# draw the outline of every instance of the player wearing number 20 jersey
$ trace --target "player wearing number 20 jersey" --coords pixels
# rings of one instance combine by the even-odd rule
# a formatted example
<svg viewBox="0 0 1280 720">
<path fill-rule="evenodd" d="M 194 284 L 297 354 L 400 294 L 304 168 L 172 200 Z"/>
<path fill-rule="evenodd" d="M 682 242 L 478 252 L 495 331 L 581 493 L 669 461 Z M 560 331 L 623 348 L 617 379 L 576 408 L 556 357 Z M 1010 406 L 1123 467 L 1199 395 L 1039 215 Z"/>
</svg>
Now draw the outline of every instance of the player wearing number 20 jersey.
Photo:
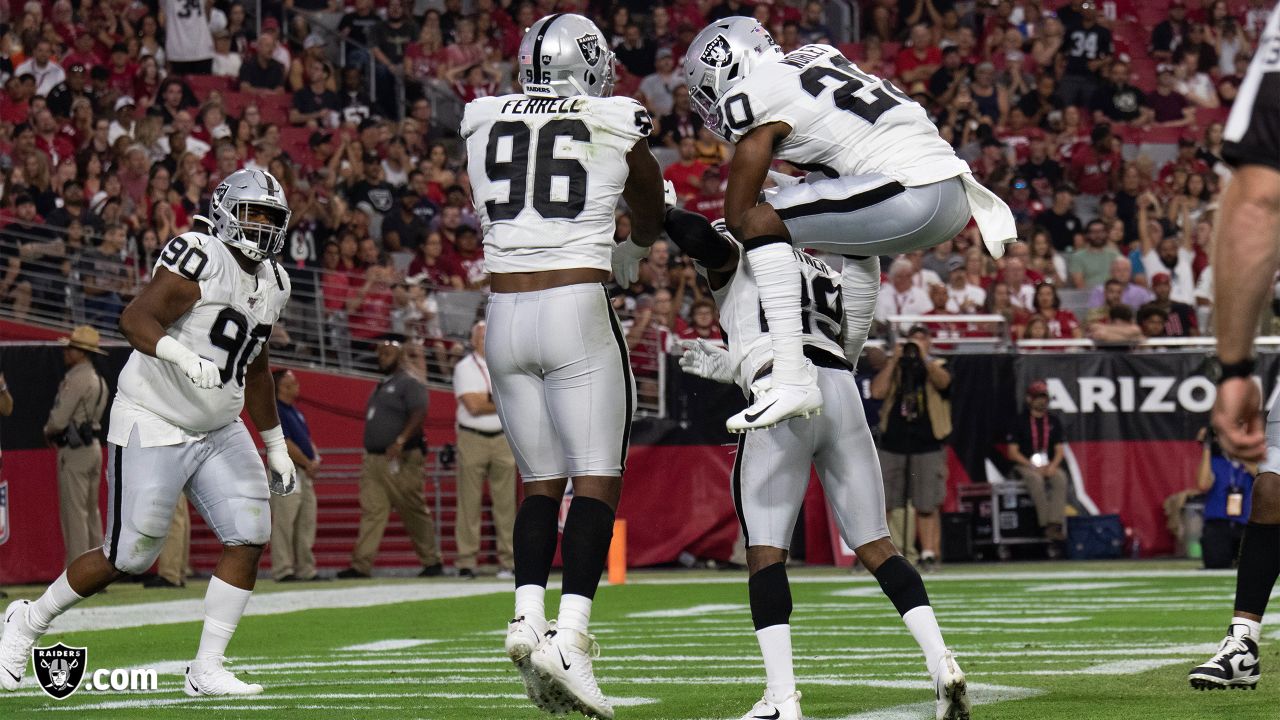
<svg viewBox="0 0 1280 720">
<path fill-rule="evenodd" d="M 505 650 L 522 675 L 530 698 L 553 714 L 576 710 L 595 718 L 612 718 L 612 708 L 594 680 L 588 620 L 611 538 L 627 451 L 635 391 L 625 339 L 604 286 L 612 267 L 623 285 L 660 232 L 663 209 L 661 171 L 646 142 L 652 124 L 643 107 L 631 99 L 611 97 L 613 55 L 598 28 L 581 14 L 555 14 L 540 19 L 528 29 L 517 53 L 523 93 L 473 101 L 466 106 L 460 132 L 467 142 L 473 201 L 481 219 L 492 292 L 488 301 L 486 353 L 493 385 L 493 400 L 522 476 L 525 493 L 514 527 L 515 619 L 509 624 Z M 543 598 L 557 545 L 559 507 L 569 478 L 575 487 L 560 545 L 564 569 L 558 626 L 550 632 Z M 614 243 L 616 206 L 624 196 L 632 212 L 632 238 Z"/>
<path fill-rule="evenodd" d="M 269 493 L 288 495 L 296 489 L 295 472 L 281 429 L 265 343 L 289 296 L 289 278 L 271 257 L 281 252 L 290 214 L 282 186 L 267 172 L 243 170 L 230 174 L 213 193 L 211 219 L 197 217 L 213 234 L 191 232 L 171 239 L 162 252 L 152 279 L 120 316 L 120 329 L 135 349 L 119 379 L 108 438 L 108 538 L 103 546 L 80 555 L 36 602 L 16 601 L 7 608 L 0 644 L 0 687 L 12 691 L 18 686 L 35 643 L 60 614 L 124 576 L 144 573 L 160 554 L 179 497 L 185 494 L 224 546 L 205 598 L 205 623 L 196 657 L 188 666 L 183 690 L 190 696 L 260 694 L 262 686 L 241 681 L 223 667 L 228 644 L 254 587 L 260 555 L 271 531 Z M 266 447 L 270 479 L 240 414 L 246 408 Z"/>
</svg>

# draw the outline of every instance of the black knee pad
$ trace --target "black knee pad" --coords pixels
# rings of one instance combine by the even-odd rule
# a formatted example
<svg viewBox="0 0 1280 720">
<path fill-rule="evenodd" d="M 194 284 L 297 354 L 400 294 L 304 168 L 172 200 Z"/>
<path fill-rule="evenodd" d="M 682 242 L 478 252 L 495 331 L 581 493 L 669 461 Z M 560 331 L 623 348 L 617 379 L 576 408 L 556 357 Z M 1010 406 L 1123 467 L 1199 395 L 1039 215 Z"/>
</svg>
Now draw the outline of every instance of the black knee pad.
<svg viewBox="0 0 1280 720">
<path fill-rule="evenodd" d="M 784 562 L 779 562 L 768 566 L 749 577 L 749 594 L 753 623 L 756 630 L 789 623 L 789 618 L 793 608 L 792 599 Z"/>
</svg>

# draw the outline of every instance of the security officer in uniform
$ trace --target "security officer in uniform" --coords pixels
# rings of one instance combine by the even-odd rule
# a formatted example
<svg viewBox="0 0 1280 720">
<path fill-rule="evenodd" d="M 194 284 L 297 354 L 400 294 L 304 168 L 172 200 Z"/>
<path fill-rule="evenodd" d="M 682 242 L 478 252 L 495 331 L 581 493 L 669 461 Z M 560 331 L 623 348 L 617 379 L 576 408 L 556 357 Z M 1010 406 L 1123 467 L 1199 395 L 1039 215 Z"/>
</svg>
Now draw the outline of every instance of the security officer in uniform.
<svg viewBox="0 0 1280 720">
<path fill-rule="evenodd" d="M 58 447 L 57 459 L 61 524 L 67 564 L 87 551 L 103 544 L 102 520 L 99 508 L 99 485 L 102 473 L 102 453 L 98 438 L 103 414 L 109 402 L 109 389 L 92 364 L 89 354 L 106 355 L 99 347 L 99 332 L 90 326 L 78 326 L 69 336 L 59 339 L 64 346 L 63 357 L 67 369 L 44 429 L 45 439 Z"/>
<path fill-rule="evenodd" d="M 337 578 L 368 578 L 392 508 L 399 514 L 415 550 L 424 567 L 419 576 L 432 577 L 442 575 L 443 567 L 435 539 L 433 521 L 426 507 L 423 479 L 425 445 L 422 428 L 426 414 L 428 397 L 426 387 L 411 375 L 405 366 L 401 341 L 387 338 L 377 347 L 377 361 L 385 377 L 376 387 L 367 404 L 364 444 L 365 451 L 359 488 L 361 515 L 359 529 L 350 567 L 338 573 Z"/>
<path fill-rule="evenodd" d="M 457 567 L 462 578 L 473 578 L 475 573 L 476 556 L 479 551 L 483 493 L 486 475 L 489 483 L 499 565 L 499 579 L 513 578 L 513 535 L 516 511 L 515 460 L 493 400 L 492 386 L 485 357 L 485 322 L 479 321 L 473 327 L 471 337 L 472 353 L 463 358 L 455 368 L 453 382 L 458 404 L 456 415 L 458 462 L 455 536 L 458 550 Z"/>
</svg>

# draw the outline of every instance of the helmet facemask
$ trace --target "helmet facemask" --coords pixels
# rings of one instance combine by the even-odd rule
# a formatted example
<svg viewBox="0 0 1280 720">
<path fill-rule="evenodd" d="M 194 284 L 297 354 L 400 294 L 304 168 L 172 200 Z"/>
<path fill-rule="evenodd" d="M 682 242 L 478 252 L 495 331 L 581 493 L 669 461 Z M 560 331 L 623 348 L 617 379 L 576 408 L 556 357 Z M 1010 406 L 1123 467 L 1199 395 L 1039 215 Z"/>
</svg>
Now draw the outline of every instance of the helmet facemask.
<svg viewBox="0 0 1280 720">
<path fill-rule="evenodd" d="M 286 230 L 291 213 L 288 209 L 265 203 L 249 201 L 241 201 L 236 204 L 231 213 L 235 221 L 233 226 L 240 236 L 236 244 L 250 259 L 258 261 L 278 254 L 283 251 Z M 250 218 L 261 215 L 266 217 L 268 222 L 261 222 Z"/>
</svg>

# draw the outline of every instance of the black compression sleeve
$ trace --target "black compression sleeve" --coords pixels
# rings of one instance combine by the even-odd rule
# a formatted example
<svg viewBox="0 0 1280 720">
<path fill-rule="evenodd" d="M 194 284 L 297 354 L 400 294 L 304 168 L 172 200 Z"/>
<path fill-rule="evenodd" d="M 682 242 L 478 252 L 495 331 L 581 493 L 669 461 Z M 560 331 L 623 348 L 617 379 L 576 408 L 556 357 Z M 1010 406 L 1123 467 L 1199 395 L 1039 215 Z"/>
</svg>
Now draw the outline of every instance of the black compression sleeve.
<svg viewBox="0 0 1280 720">
<path fill-rule="evenodd" d="M 731 243 L 718 232 L 704 216 L 678 208 L 669 208 L 666 213 L 664 224 L 665 231 L 672 240 L 682 251 L 705 267 L 712 270 L 720 269 L 732 260 L 733 249 Z"/>
</svg>

